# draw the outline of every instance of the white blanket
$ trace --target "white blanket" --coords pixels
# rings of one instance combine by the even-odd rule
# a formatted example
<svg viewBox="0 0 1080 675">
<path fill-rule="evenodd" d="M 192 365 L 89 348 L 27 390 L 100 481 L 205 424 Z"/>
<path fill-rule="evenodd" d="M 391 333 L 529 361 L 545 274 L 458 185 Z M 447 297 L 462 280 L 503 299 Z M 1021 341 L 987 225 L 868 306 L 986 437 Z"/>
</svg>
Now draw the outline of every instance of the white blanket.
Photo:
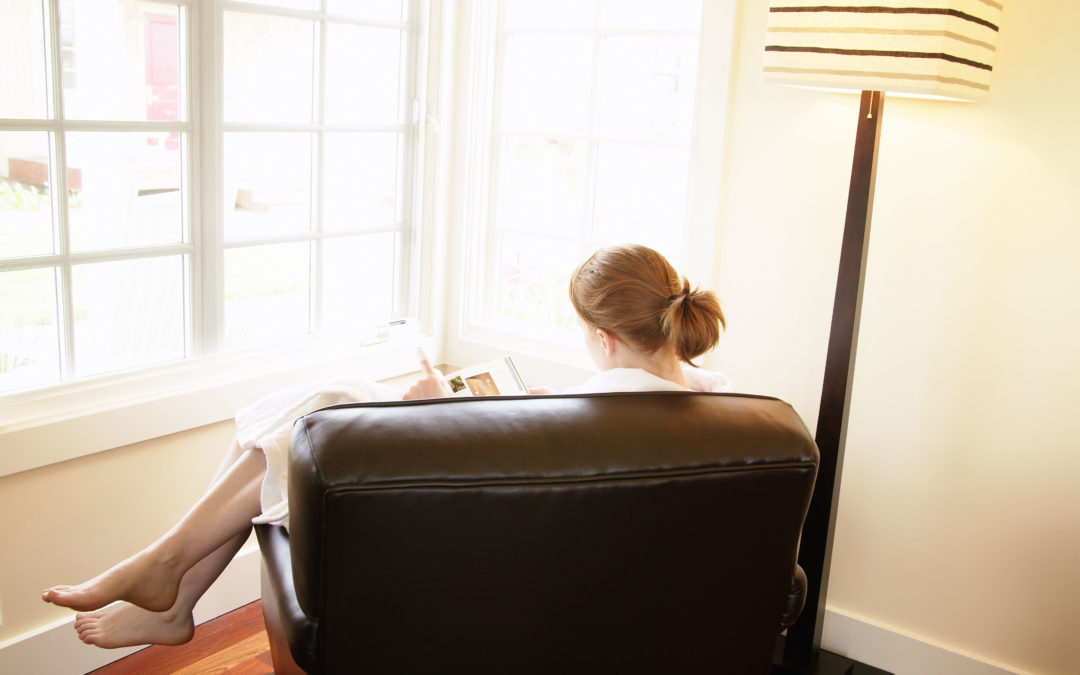
<svg viewBox="0 0 1080 675">
<path fill-rule="evenodd" d="M 294 422 L 300 417 L 315 410 L 336 404 L 383 400 L 400 400 L 405 392 L 390 386 L 359 378 L 338 378 L 299 385 L 273 393 L 238 411 L 235 417 L 237 432 L 236 441 L 243 450 L 258 448 L 265 454 L 267 468 L 260 494 L 261 513 L 252 523 L 280 524 L 288 528 L 288 451 Z"/>
</svg>

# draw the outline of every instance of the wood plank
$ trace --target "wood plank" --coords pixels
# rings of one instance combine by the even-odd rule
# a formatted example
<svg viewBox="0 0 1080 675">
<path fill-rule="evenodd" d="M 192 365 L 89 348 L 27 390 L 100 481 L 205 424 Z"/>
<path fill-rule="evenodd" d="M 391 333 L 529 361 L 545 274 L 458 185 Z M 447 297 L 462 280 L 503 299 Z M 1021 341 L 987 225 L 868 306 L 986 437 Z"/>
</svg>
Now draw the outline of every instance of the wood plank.
<svg viewBox="0 0 1080 675">
<path fill-rule="evenodd" d="M 272 664 L 262 662 L 261 657 L 251 661 L 234 666 L 226 671 L 224 675 L 274 675 L 274 670 Z"/>
<path fill-rule="evenodd" d="M 210 673 L 231 673 L 239 668 L 243 668 L 242 672 L 266 672 L 264 671 L 250 671 L 249 664 L 255 663 L 259 654 L 269 651 L 269 642 L 265 631 L 246 638 L 174 672 L 174 675 L 200 675 Z"/>
<path fill-rule="evenodd" d="M 186 644 L 178 646 L 168 646 L 154 645 L 93 671 L 91 675 L 168 675 L 182 670 L 200 661 L 214 656 L 239 644 L 246 644 L 245 648 L 232 653 L 237 660 L 229 664 L 225 664 L 221 670 L 208 672 L 226 672 L 230 666 L 240 666 L 243 659 L 256 660 L 260 652 L 253 651 L 254 639 L 262 637 L 268 657 L 269 649 L 262 617 L 261 601 L 256 601 L 197 626 L 192 640 Z M 247 673 L 264 673 L 273 671 L 261 670 L 266 661 L 254 661 L 257 669 L 241 671 Z"/>
</svg>

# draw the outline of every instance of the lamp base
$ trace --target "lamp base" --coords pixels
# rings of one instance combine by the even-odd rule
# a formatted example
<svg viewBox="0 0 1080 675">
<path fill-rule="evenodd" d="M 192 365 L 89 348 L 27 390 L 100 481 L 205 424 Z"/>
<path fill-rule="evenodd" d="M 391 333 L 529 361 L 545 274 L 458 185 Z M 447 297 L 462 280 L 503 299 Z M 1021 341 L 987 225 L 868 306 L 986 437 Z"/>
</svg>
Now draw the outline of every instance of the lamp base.
<svg viewBox="0 0 1080 675">
<path fill-rule="evenodd" d="M 769 675 L 893 675 L 887 671 L 871 666 L 825 650 L 819 650 L 811 660 L 809 665 L 802 665 L 783 660 L 785 639 L 782 635 L 778 640 L 771 669 Z"/>
</svg>

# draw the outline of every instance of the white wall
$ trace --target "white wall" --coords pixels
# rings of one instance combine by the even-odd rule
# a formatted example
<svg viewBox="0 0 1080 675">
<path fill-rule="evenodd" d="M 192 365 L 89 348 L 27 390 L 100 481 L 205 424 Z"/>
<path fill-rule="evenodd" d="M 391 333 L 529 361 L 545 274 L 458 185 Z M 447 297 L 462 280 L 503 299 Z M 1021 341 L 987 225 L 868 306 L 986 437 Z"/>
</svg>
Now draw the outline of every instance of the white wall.
<svg viewBox="0 0 1080 675">
<path fill-rule="evenodd" d="M 204 491 L 234 433 L 233 423 L 228 421 L 0 478 L 0 549 L 0 621 L 0 646 L 33 635 L 36 631 L 72 615 L 71 611 L 44 603 L 39 596 L 44 589 L 57 584 L 79 583 L 141 549 L 174 524 Z M 69 636 L 73 646 L 78 644 L 73 630 Z"/>
<path fill-rule="evenodd" d="M 1072 641 L 1080 582 L 1080 445 L 1072 419 L 1080 376 L 1080 235 L 1076 186 L 1080 181 L 1080 83 L 1075 72 L 1080 46 L 1067 29 L 1080 21 L 1080 5 L 1073 3 L 1007 2 L 990 100 L 979 105 L 886 99 L 869 261 L 828 607 L 868 622 L 1018 670 L 1046 673 L 1076 673 Z M 761 84 L 759 73 L 768 2 L 747 0 L 741 6 L 716 283 L 729 317 L 729 332 L 712 363 L 731 374 L 741 390 L 773 394 L 792 402 L 813 429 L 817 411 L 857 113 L 857 98 Z"/>
</svg>

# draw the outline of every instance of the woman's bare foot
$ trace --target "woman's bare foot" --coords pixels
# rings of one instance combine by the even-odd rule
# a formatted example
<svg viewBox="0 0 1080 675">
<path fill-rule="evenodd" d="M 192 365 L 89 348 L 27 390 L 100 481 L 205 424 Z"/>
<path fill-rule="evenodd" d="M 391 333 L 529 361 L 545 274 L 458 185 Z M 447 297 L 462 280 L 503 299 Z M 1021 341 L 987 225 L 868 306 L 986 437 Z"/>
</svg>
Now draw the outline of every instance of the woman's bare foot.
<svg viewBox="0 0 1080 675">
<path fill-rule="evenodd" d="M 123 600 L 153 612 L 162 612 L 171 608 L 177 597 L 179 584 L 185 570 L 179 568 L 175 560 L 154 555 L 150 550 L 146 550 L 118 564 L 94 578 L 75 586 L 59 586 L 48 589 L 42 595 L 43 601 L 85 612 L 99 609 L 117 600 Z"/>
<path fill-rule="evenodd" d="M 177 645 L 188 642 L 193 637 L 194 627 L 192 614 L 172 611 L 152 612 L 128 603 L 124 603 L 101 611 L 76 614 L 75 628 L 82 642 L 104 648 L 114 648 L 146 644 Z"/>
</svg>

